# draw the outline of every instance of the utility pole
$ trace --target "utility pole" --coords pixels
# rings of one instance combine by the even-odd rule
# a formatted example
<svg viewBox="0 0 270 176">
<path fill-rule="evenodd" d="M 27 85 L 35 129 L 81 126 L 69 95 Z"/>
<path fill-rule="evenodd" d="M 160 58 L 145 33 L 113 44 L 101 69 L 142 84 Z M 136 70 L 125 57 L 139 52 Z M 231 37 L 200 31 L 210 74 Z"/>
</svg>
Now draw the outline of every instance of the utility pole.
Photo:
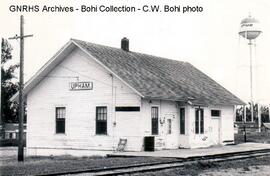
<svg viewBox="0 0 270 176">
<path fill-rule="evenodd" d="M 18 148 L 18 161 L 24 161 L 24 150 L 23 141 L 24 135 L 23 137 L 24 125 L 23 126 L 24 118 L 24 97 L 23 93 L 24 85 L 24 38 L 28 37 L 32 37 L 34 35 L 24 35 L 24 19 L 22 14 L 20 17 L 20 36 L 17 35 L 14 37 L 8 39 L 20 39 L 20 71 L 19 90 L 19 129 Z"/>
</svg>

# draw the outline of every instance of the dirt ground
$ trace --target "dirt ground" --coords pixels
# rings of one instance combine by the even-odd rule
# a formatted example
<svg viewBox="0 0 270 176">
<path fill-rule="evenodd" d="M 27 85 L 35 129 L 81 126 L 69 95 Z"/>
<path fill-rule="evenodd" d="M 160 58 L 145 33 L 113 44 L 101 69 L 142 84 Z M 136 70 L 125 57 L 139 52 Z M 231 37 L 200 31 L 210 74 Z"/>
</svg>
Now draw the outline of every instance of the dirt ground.
<svg viewBox="0 0 270 176">
<path fill-rule="evenodd" d="M 0 147 L 0 175 L 32 175 L 58 172 L 60 167 L 62 171 L 100 168 L 101 167 L 105 167 L 118 166 L 132 164 L 139 164 L 153 162 L 158 162 L 167 160 L 169 159 L 163 158 L 140 157 L 128 158 L 117 158 L 95 157 L 74 157 L 70 156 L 48 157 L 26 157 L 24 163 L 18 163 L 16 158 L 17 152 L 17 147 Z M 163 170 L 152 173 L 134 174 L 140 176 L 176 176 L 180 175 L 203 176 L 234 176 L 247 175 L 270 176 L 270 155 L 262 157 L 249 159 L 240 161 L 233 161 L 218 163 L 199 162 L 179 168 Z M 253 134 L 248 136 L 248 141 L 270 143 L 270 133 L 263 133 L 259 134 Z M 244 137 L 239 134 L 235 136 L 237 143 L 241 143 Z"/>
<path fill-rule="evenodd" d="M 59 170 L 59 167 L 63 171 L 86 169 L 91 169 L 103 167 L 117 166 L 132 164 L 138 164 L 150 162 L 156 162 L 168 160 L 165 158 L 137 157 L 127 158 L 117 158 L 95 157 L 74 157 L 70 156 L 48 157 L 27 157 L 24 163 L 18 163 L 16 160 L 16 149 L 9 150 L 5 148 L 4 152 L 2 149 L 1 153 L 6 157 L 0 157 L 0 175 L 32 175 L 48 173 L 52 173 Z M 134 174 L 140 176 L 176 176 L 180 175 L 203 176 L 228 176 L 251 175 L 265 176 L 270 175 L 270 155 L 258 158 L 253 158 L 240 161 L 231 161 L 216 163 L 205 162 L 199 161 L 194 164 L 190 165 L 186 165 L 180 168 L 168 169 L 154 172 L 154 173 L 148 172 L 150 173 Z"/>
<path fill-rule="evenodd" d="M 268 155 L 263 157 L 240 160 L 222 162 L 216 163 L 202 162 L 198 162 L 194 164 L 190 165 L 186 165 L 183 167 L 179 168 L 169 169 L 158 171 L 153 173 L 149 172 L 150 173 L 135 174 L 135 176 L 238 176 L 242 175 L 255 176 L 270 176 L 270 156 Z"/>
<path fill-rule="evenodd" d="M 241 168 L 234 168 L 223 170 L 209 171 L 198 175 L 203 176 L 241 176 L 245 175 L 256 176 L 266 176 L 270 175 L 270 165 L 263 165 L 261 166 L 253 166 Z"/>
</svg>

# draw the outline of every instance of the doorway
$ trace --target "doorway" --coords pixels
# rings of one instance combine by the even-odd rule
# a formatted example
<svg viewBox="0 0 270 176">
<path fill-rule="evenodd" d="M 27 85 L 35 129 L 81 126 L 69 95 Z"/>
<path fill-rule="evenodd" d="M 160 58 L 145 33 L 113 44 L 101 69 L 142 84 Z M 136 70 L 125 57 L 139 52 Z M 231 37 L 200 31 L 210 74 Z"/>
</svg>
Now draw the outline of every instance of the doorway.
<svg viewBox="0 0 270 176">
<path fill-rule="evenodd" d="M 211 118 L 212 128 L 212 140 L 214 144 L 215 145 L 221 144 L 220 143 L 220 133 L 221 129 L 220 129 L 221 127 L 220 122 L 220 118 Z"/>
<path fill-rule="evenodd" d="M 177 141 L 175 137 L 174 120 L 175 115 L 171 114 L 167 114 L 165 117 L 165 136 L 166 146 L 165 144 L 166 149 L 171 149 L 175 147 Z"/>
</svg>

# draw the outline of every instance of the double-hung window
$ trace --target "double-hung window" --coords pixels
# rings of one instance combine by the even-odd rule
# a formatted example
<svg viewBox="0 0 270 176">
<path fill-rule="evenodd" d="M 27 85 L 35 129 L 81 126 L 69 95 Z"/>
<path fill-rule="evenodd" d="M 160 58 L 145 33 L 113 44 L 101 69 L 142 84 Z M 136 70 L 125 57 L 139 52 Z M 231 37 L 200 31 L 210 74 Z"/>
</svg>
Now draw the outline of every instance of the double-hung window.
<svg viewBox="0 0 270 176">
<path fill-rule="evenodd" d="M 65 133 L 65 124 L 66 112 L 66 108 L 64 107 L 56 107 L 55 111 L 56 119 L 56 133 L 58 134 Z"/>
<path fill-rule="evenodd" d="M 180 134 L 185 134 L 185 108 L 180 108 Z"/>
<path fill-rule="evenodd" d="M 195 134 L 203 134 L 204 132 L 204 110 L 200 108 L 196 108 L 195 111 Z"/>
<path fill-rule="evenodd" d="M 158 135 L 158 131 L 159 131 L 158 127 L 159 113 L 158 107 L 152 107 L 151 110 L 151 117 L 152 131 L 152 135 Z"/>
<path fill-rule="evenodd" d="M 107 107 L 105 106 L 99 106 L 101 107 L 96 107 L 96 134 L 107 134 Z"/>
</svg>

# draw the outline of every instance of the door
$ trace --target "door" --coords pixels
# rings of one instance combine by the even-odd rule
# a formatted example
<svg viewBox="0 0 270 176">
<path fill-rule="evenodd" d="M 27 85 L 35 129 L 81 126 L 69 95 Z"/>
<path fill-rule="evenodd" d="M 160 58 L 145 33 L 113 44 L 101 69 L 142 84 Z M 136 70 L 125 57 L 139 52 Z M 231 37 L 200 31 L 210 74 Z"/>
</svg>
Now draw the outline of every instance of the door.
<svg viewBox="0 0 270 176">
<path fill-rule="evenodd" d="M 212 128 L 212 140 L 214 145 L 220 144 L 220 130 L 221 132 L 220 128 L 221 128 L 220 122 L 220 118 L 211 118 L 212 126 L 211 124 Z"/>
<path fill-rule="evenodd" d="M 174 123 L 174 118 L 175 116 L 171 114 L 169 116 L 169 114 L 165 116 L 165 134 L 166 148 L 169 149 L 175 148 L 175 147 L 177 143 L 177 139 L 175 137 Z"/>
</svg>

